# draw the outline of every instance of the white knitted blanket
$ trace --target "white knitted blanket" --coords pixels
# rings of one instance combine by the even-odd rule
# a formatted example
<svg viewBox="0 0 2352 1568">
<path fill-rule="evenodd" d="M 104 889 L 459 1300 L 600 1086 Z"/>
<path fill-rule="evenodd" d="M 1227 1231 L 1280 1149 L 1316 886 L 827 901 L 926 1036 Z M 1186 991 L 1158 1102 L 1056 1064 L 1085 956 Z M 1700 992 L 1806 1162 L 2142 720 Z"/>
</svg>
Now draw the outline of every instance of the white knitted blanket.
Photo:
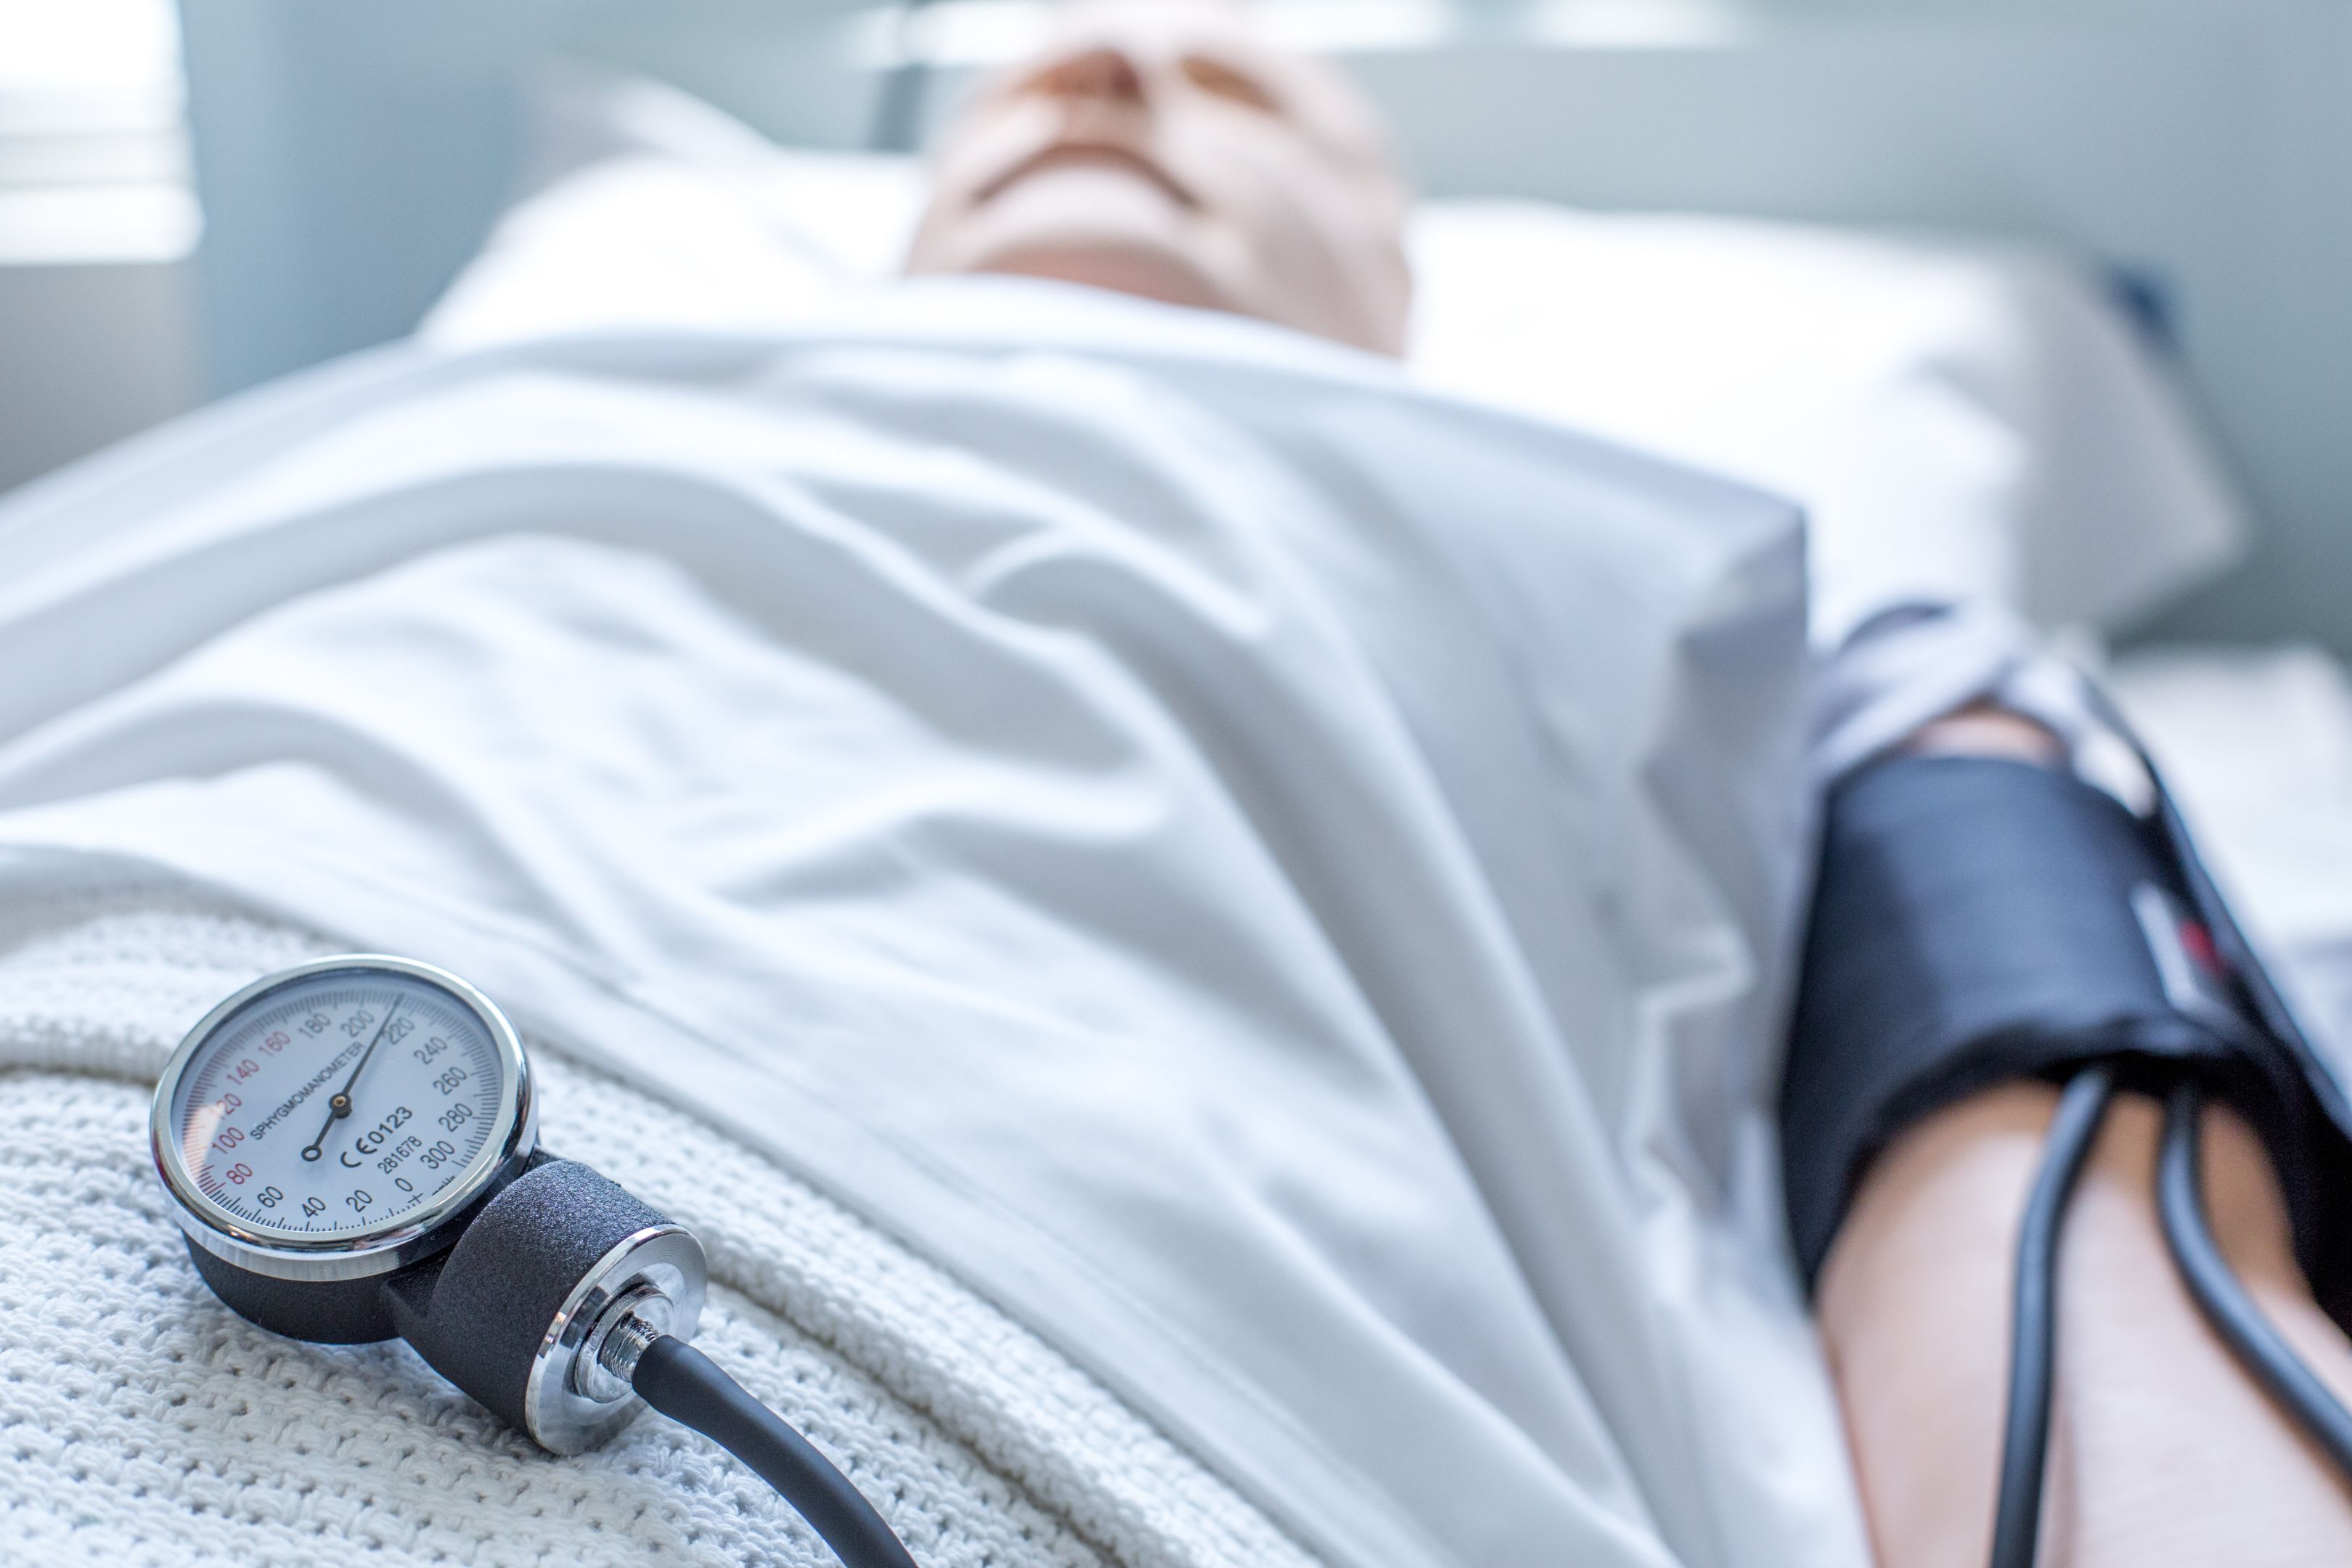
<svg viewBox="0 0 2352 1568">
<path fill-rule="evenodd" d="M 280 1339 L 244 1322 L 212 1298 L 189 1264 L 146 1154 L 145 1121 L 152 1080 L 179 1037 L 211 1004 L 259 973 L 331 950 L 323 942 L 164 889 L 0 910 L 0 1564 L 643 1564 L 829 1563 L 831 1554 L 764 1485 L 698 1436 L 648 1415 L 601 1452 L 557 1460 L 505 1429 L 398 1344 L 331 1349 Z M 713 1284 L 698 1343 L 828 1452 L 881 1509 L 925 1567 L 1115 1563 L 1183 1568 L 1307 1562 L 1263 1516 L 1038 1339 L 889 1238 L 698 1122 L 535 1046 L 548 1146 L 591 1163 L 697 1230 L 709 1247 Z"/>
</svg>

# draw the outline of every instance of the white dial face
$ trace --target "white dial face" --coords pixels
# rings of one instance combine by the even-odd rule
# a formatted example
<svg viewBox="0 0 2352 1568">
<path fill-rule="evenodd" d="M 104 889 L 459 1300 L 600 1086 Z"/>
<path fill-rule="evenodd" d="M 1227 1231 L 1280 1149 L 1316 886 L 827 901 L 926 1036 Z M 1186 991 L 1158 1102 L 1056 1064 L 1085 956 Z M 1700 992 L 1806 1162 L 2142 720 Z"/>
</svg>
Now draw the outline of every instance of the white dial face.
<svg viewBox="0 0 2352 1568">
<path fill-rule="evenodd" d="M 487 1147 L 509 1128 L 518 1077 L 485 1021 L 459 997 L 425 978 L 355 965 L 307 975 L 254 996 L 213 1027 L 188 1061 L 172 1094 L 169 1123 L 189 1182 L 240 1229 L 268 1238 L 322 1244 L 344 1243 L 410 1224 L 477 1168 Z"/>
</svg>

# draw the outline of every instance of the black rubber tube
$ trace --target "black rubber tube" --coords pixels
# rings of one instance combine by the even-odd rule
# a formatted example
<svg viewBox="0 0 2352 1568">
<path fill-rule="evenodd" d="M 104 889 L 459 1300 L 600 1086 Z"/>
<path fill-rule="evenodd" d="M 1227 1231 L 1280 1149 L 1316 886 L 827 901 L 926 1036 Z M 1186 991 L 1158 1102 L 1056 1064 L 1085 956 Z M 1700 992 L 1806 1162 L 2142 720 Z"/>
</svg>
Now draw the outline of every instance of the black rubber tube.
<svg viewBox="0 0 2352 1568">
<path fill-rule="evenodd" d="M 2201 1184 L 2201 1089 L 2192 1082 L 2177 1086 L 2169 1096 L 2158 1177 L 2159 1211 L 2168 1247 L 2183 1279 L 2200 1310 L 2242 1365 L 2330 1457 L 2348 1479 L 2352 1478 L 2352 1415 L 2315 1376 L 2263 1313 L 2229 1266 L 2211 1234 L 2204 1208 Z"/>
<path fill-rule="evenodd" d="M 684 1341 L 663 1335 L 646 1349 L 631 1378 L 635 1391 L 655 1409 L 710 1438 L 772 1485 L 802 1516 L 848 1568 L 916 1568 L 913 1557 L 865 1496 L 806 1438 L 740 1387 L 715 1363 Z"/>
<path fill-rule="evenodd" d="M 2067 1083 L 2052 1123 L 2041 1167 L 2026 1205 L 2016 1251 L 2010 1384 L 1990 1560 L 1993 1568 L 2032 1568 L 2036 1556 L 2054 1383 L 2058 1247 L 2068 1201 L 2112 1098 L 2114 1079 L 2104 1066 L 2083 1069 Z"/>
</svg>

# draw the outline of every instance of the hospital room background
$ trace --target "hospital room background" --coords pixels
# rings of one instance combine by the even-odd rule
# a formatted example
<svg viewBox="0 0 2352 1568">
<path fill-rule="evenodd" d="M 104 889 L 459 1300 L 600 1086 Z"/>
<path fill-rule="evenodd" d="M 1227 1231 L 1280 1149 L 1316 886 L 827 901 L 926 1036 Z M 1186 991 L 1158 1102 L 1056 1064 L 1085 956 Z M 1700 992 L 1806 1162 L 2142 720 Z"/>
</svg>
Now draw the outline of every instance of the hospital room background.
<svg viewBox="0 0 2352 1568">
<path fill-rule="evenodd" d="M 2164 768 L 2210 859 L 2321 1046 L 2352 1071 L 2352 0 L 1255 0 L 1277 40 L 1336 56 L 1376 100 L 1414 190 L 1408 366 L 1428 384 L 1788 495 L 1829 523 L 1891 504 L 2000 517 L 2002 587 L 2055 647 L 2102 679 Z M 321 389 L 373 354 L 480 349 L 566 332 L 714 328 L 806 318 L 897 275 L 923 197 L 922 149 L 975 79 L 1034 46 L 1050 7 L 1039 0 L 0 0 L 0 498 L 53 497 L 60 509 L 127 450 L 172 457 L 175 416 L 236 410 L 294 376 Z"/>
</svg>

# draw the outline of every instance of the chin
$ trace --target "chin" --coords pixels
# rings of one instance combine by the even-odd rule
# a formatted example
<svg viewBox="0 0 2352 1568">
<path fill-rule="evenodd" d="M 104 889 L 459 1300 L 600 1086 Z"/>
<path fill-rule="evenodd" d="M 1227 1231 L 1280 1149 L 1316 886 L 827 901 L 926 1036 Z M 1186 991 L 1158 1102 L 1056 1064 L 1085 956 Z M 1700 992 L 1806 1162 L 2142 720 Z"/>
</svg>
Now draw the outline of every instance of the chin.
<svg viewBox="0 0 2352 1568">
<path fill-rule="evenodd" d="M 966 270 L 1048 279 L 1104 289 L 1172 304 L 1214 310 L 1230 310 L 1232 305 L 1200 266 L 1180 253 L 1129 238 L 1064 237 L 998 247 L 973 259 Z"/>
<path fill-rule="evenodd" d="M 1009 274 L 1072 282 L 1182 306 L 1225 310 L 1236 309 L 1230 289 L 1223 286 L 1211 254 L 1213 230 L 1201 214 L 1165 184 L 1122 164 L 1089 159 L 1035 167 L 975 199 L 948 197 L 934 207 L 917 235 L 909 258 L 912 270 Z"/>
</svg>

